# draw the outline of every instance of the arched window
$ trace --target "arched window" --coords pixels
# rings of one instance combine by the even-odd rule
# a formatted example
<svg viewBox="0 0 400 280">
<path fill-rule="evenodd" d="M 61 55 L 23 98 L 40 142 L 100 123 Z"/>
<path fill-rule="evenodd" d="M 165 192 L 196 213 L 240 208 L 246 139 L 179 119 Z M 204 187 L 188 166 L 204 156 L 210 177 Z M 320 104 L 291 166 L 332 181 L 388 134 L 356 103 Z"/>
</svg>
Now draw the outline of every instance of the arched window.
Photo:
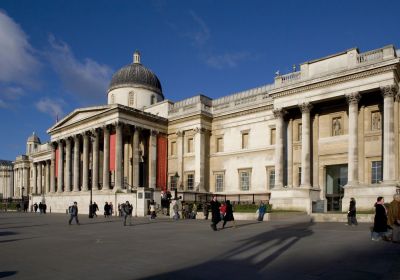
<svg viewBox="0 0 400 280">
<path fill-rule="evenodd" d="M 156 97 L 157 96 L 153 95 L 151 97 L 151 105 L 155 104 L 157 101 Z"/>
<path fill-rule="evenodd" d="M 110 99 L 112 100 L 110 100 L 111 102 L 109 103 L 114 104 L 115 103 L 115 99 L 114 94 L 112 94 Z"/>
<path fill-rule="evenodd" d="M 129 91 L 128 102 L 128 106 L 134 106 L 134 100 L 135 94 L 132 90 L 130 93 Z"/>
</svg>

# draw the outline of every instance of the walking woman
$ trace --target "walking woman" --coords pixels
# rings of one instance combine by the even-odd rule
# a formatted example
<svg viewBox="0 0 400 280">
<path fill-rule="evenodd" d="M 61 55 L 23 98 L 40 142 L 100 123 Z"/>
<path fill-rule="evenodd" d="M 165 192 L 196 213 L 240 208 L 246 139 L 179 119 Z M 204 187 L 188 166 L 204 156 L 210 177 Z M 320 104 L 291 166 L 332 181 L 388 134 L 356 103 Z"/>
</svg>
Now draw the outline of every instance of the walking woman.
<svg viewBox="0 0 400 280">
<path fill-rule="evenodd" d="M 377 198 L 377 202 L 375 204 L 375 210 L 374 225 L 372 235 L 372 240 L 374 241 L 378 241 L 381 239 L 386 239 L 387 234 L 388 230 L 387 223 L 387 211 L 384 205 L 384 200 L 381 196 Z"/>
<path fill-rule="evenodd" d="M 236 227 L 235 220 L 234 222 L 233 210 L 232 203 L 231 205 L 230 200 L 227 200 L 226 203 L 226 210 L 225 214 L 223 218 L 223 225 L 222 227 L 223 229 L 228 221 L 232 221 L 234 226 L 235 227 Z"/>
<path fill-rule="evenodd" d="M 348 221 L 347 225 L 351 226 L 352 225 L 358 225 L 356 217 L 356 202 L 354 198 L 351 198 L 350 201 L 349 209 L 347 217 L 348 217 Z"/>
</svg>

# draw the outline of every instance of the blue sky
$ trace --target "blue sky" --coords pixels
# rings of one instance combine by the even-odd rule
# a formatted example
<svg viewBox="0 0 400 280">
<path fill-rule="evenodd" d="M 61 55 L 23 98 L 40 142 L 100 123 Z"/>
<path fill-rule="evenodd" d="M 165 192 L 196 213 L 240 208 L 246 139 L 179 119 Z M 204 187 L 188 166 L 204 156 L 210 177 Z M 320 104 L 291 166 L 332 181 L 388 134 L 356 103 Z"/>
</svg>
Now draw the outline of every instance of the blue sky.
<svg viewBox="0 0 400 280">
<path fill-rule="evenodd" d="M 400 47 L 400 1 L 231 1 L 163 1 L 56 1 L 1 0 L 0 8 L 0 159 L 14 160 L 16 156 L 24 153 L 27 138 L 35 131 L 43 142 L 50 140 L 45 131 L 55 123 L 56 116 L 62 117 L 79 107 L 106 104 L 106 91 L 112 74 L 125 65 L 131 63 L 134 50 L 138 49 L 142 54 L 142 63 L 156 73 L 162 84 L 165 98 L 176 101 L 201 93 L 213 98 L 219 97 L 273 82 L 274 73 L 278 70 L 282 73 L 290 72 L 293 65 L 356 47 L 362 52 L 391 44 Z"/>
</svg>

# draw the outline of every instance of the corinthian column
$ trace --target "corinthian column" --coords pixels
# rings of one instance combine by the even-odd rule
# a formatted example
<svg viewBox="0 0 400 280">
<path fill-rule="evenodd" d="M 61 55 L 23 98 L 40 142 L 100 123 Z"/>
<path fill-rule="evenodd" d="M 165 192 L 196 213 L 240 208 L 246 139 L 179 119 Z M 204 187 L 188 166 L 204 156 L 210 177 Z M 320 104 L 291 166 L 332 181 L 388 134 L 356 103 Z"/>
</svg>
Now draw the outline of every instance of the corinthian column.
<svg viewBox="0 0 400 280">
<path fill-rule="evenodd" d="M 40 161 L 38 164 L 38 179 L 37 194 L 41 194 L 42 192 L 42 164 Z"/>
<path fill-rule="evenodd" d="M 64 169 L 64 154 L 63 152 L 64 148 L 62 140 L 61 139 L 58 143 L 58 151 L 59 155 L 58 160 L 58 168 L 57 187 L 57 192 L 59 193 L 63 192 L 63 187 Z"/>
<path fill-rule="evenodd" d="M 115 181 L 114 190 L 117 190 L 122 188 L 122 176 L 123 172 L 122 168 L 123 152 L 123 150 L 122 123 L 117 123 L 116 128 L 116 149 L 115 164 L 116 168 L 115 177 Z"/>
<path fill-rule="evenodd" d="M 394 97 L 398 92 L 398 88 L 395 84 L 381 88 L 384 100 L 384 109 L 383 144 L 383 179 L 384 183 L 393 183 L 395 180 L 395 163 L 394 165 L 395 157 L 395 151 L 394 118 Z"/>
<path fill-rule="evenodd" d="M 110 189 L 110 171 L 109 173 L 110 167 L 110 132 L 108 127 L 104 125 L 103 129 L 104 137 L 104 141 L 103 166 L 103 182 L 102 191 L 106 191 Z"/>
<path fill-rule="evenodd" d="M 70 192 L 71 190 L 71 140 L 72 139 L 68 138 L 66 140 L 66 158 L 65 163 L 66 161 L 65 187 L 65 191 Z"/>
<path fill-rule="evenodd" d="M 79 190 L 79 179 L 80 171 L 79 173 L 80 157 L 80 142 L 79 135 L 75 135 L 74 138 L 74 162 L 73 186 L 73 190 L 74 192 L 78 192 Z"/>
<path fill-rule="evenodd" d="M 89 135 L 86 133 L 84 133 L 83 136 L 83 164 L 82 169 L 83 173 L 82 180 L 82 191 L 88 191 L 89 177 L 88 179 L 89 163 Z"/>
<path fill-rule="evenodd" d="M 360 97 L 359 93 L 357 92 L 352 94 L 346 95 L 347 101 L 349 105 L 349 122 L 348 145 L 348 186 L 354 186 L 358 185 L 358 142 L 358 104 Z"/>
<path fill-rule="evenodd" d="M 133 137 L 133 184 L 132 186 L 137 188 L 138 186 L 139 188 L 139 146 L 140 142 L 139 141 L 141 130 L 139 127 L 135 127 L 135 129 Z"/>
<path fill-rule="evenodd" d="M 52 143 L 51 146 L 51 151 L 50 176 L 50 192 L 54 193 L 56 191 L 55 188 L 55 154 L 56 150 L 54 145 L 56 144 Z"/>
<path fill-rule="evenodd" d="M 94 136 L 92 148 L 92 190 L 98 190 L 99 180 L 99 133 L 97 129 L 92 130 L 92 135 Z"/>
<path fill-rule="evenodd" d="M 301 187 L 311 187 L 311 151 L 310 146 L 311 148 L 310 125 L 310 112 L 313 104 L 307 103 L 303 103 L 299 105 L 302 115 L 302 140 L 301 163 Z"/>
<path fill-rule="evenodd" d="M 33 194 L 37 194 L 37 165 L 36 163 L 32 163 L 33 175 Z"/>
<path fill-rule="evenodd" d="M 276 121 L 276 129 L 275 152 L 275 187 L 280 188 L 278 187 L 283 187 L 283 179 L 284 161 L 283 154 L 284 156 L 283 143 L 283 139 L 284 115 L 287 113 L 282 108 L 278 108 L 273 111 L 274 116 Z"/>
</svg>

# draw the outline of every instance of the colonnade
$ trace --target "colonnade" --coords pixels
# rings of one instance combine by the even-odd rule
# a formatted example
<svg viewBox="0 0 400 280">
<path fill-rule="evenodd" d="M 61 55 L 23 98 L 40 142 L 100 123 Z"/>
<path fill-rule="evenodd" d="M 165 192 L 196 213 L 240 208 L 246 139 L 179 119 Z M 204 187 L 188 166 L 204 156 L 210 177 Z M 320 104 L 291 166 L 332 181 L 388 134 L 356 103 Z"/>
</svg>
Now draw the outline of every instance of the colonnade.
<svg viewBox="0 0 400 280">
<path fill-rule="evenodd" d="M 155 187 L 156 167 L 157 132 L 139 127 L 118 122 L 111 125 L 104 126 L 63 138 L 51 143 L 51 160 L 43 162 L 33 162 L 33 183 L 32 194 L 39 194 L 44 191 L 51 193 L 77 192 L 90 190 L 97 191 L 116 191 L 120 189 L 131 189 L 139 187 Z M 42 179 L 43 166 L 45 166 L 45 183 Z M 111 138 L 115 139 L 113 148 L 110 142 Z M 144 167 L 139 171 L 139 166 Z M 142 182 L 138 179 L 142 177 Z"/>
<path fill-rule="evenodd" d="M 383 96 L 383 184 L 395 184 L 395 141 L 394 118 L 394 101 L 396 96 L 398 96 L 398 87 L 395 85 L 391 85 L 380 88 Z M 348 106 L 348 178 L 348 186 L 355 186 L 359 185 L 358 140 L 358 126 L 359 102 L 361 95 L 358 91 L 350 94 L 346 95 Z M 311 127 L 310 114 L 312 107 L 311 103 L 306 102 L 299 105 L 299 108 L 302 114 L 301 155 L 301 182 L 300 187 L 311 187 Z M 284 184 L 284 135 L 283 131 L 284 125 L 284 117 L 286 113 L 285 108 L 278 108 L 273 111 L 276 122 L 275 166 L 275 187 L 282 187 Z M 290 132 L 288 136 L 290 141 L 293 135 Z M 291 174 L 287 181 L 292 182 Z"/>
</svg>

